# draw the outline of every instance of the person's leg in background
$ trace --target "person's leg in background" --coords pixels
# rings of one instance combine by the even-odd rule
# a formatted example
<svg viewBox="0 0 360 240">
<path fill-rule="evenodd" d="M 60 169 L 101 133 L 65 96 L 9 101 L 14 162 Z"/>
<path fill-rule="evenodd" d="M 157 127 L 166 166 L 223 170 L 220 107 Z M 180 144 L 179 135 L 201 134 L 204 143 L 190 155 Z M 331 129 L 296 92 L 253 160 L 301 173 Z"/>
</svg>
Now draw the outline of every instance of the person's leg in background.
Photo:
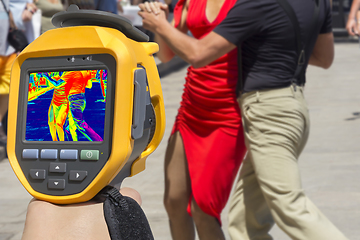
<svg viewBox="0 0 360 240">
<path fill-rule="evenodd" d="M 347 239 L 320 211 L 307 197 L 302 189 L 298 164 L 297 160 L 307 140 L 309 128 L 309 120 L 307 106 L 303 97 L 302 89 L 298 87 L 296 92 L 292 87 L 281 90 L 261 91 L 256 94 L 245 95 L 242 100 L 243 119 L 245 123 L 245 135 L 252 165 L 257 182 L 273 218 L 279 227 L 293 239 L 298 240 L 302 239 L 315 240 L 321 239 L 336 240 L 343 240 Z M 265 217 L 258 214 L 259 218 L 254 221 L 248 221 L 229 224 L 233 227 L 248 230 L 247 238 L 239 238 L 235 236 L 231 239 L 262 239 L 257 237 L 248 229 L 255 229 L 264 221 Z M 232 219 L 243 218 L 239 215 L 247 211 L 254 211 L 254 202 L 245 202 L 233 208 L 241 208 L 232 214 Z M 243 192 L 252 191 L 251 186 L 243 184 Z M 257 216 L 254 212 L 250 215 Z M 264 239 L 271 239 L 270 236 Z"/>
<path fill-rule="evenodd" d="M 1 124 L 4 122 L 3 119 L 6 114 L 8 109 L 8 105 L 10 77 L 11 68 L 13 63 L 16 57 L 16 53 L 14 53 L 8 56 L 0 56 L 0 124 L 1 122 L 0 131 L 0 145 L 5 146 L 7 141 L 7 135 L 3 125 Z"/>
</svg>

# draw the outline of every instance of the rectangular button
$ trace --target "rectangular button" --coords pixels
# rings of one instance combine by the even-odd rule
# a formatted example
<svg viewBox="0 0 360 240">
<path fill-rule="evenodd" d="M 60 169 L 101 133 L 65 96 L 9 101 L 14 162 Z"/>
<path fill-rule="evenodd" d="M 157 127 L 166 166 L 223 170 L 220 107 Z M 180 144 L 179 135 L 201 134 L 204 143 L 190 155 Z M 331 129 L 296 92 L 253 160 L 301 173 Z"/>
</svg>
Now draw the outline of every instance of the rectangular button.
<svg viewBox="0 0 360 240">
<path fill-rule="evenodd" d="M 74 181 L 82 181 L 86 178 L 87 174 L 87 171 L 83 171 L 71 170 L 69 176 L 69 180 Z"/>
<path fill-rule="evenodd" d="M 65 189 L 65 180 L 63 179 L 49 179 L 48 184 L 48 188 L 51 189 L 58 189 L 62 190 Z"/>
<path fill-rule="evenodd" d="M 58 151 L 57 149 L 42 149 L 41 152 L 41 159 L 55 160 L 57 159 Z"/>
<path fill-rule="evenodd" d="M 30 169 L 30 175 L 32 179 L 37 180 L 44 180 L 46 176 L 46 170 L 44 169 Z"/>
<path fill-rule="evenodd" d="M 23 149 L 22 156 L 23 159 L 32 159 L 34 160 L 38 159 L 39 155 L 39 150 L 37 149 Z"/>
<path fill-rule="evenodd" d="M 77 160 L 78 158 L 78 150 L 70 149 L 62 149 L 60 152 L 60 159 L 63 160 Z"/>
<path fill-rule="evenodd" d="M 51 164 L 50 162 L 49 172 L 54 173 L 65 173 L 66 171 L 66 163 L 56 163 L 52 162 Z"/>
<path fill-rule="evenodd" d="M 97 160 L 95 161 L 99 160 L 99 151 L 97 150 L 81 150 L 81 160 Z"/>
</svg>

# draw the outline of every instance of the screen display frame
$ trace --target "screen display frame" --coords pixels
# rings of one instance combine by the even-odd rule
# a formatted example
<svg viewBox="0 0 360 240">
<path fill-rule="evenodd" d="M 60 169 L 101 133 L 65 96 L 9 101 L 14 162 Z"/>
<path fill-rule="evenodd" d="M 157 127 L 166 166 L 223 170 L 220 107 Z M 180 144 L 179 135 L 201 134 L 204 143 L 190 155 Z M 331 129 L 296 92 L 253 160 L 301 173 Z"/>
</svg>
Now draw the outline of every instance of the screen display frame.
<svg viewBox="0 0 360 240">
<path fill-rule="evenodd" d="M 71 145 L 75 144 L 80 145 L 109 145 L 112 135 L 113 105 L 116 78 L 116 60 L 109 54 L 93 54 L 89 55 L 80 55 L 55 57 L 33 58 L 26 59 L 23 63 L 21 67 L 19 91 L 18 109 L 17 128 L 17 132 L 17 144 L 25 145 Z M 99 69 L 104 69 L 108 71 L 107 82 L 104 127 L 104 132 L 103 141 L 26 141 L 26 134 L 27 110 L 28 104 L 28 90 L 30 78 L 30 73 L 39 72 L 77 71 L 86 70 L 97 70 Z"/>
<path fill-rule="evenodd" d="M 107 69 L 88 69 L 84 70 L 33 72 L 29 73 L 30 77 L 28 86 L 28 102 L 26 106 L 26 118 L 25 141 L 30 142 L 59 141 L 82 142 L 102 142 L 104 137 L 106 102 Z M 56 125 L 56 120 L 64 122 L 62 128 L 63 132 L 61 133 Z M 69 126 L 68 130 L 64 129 Z M 51 139 L 56 138 L 56 140 Z"/>
</svg>

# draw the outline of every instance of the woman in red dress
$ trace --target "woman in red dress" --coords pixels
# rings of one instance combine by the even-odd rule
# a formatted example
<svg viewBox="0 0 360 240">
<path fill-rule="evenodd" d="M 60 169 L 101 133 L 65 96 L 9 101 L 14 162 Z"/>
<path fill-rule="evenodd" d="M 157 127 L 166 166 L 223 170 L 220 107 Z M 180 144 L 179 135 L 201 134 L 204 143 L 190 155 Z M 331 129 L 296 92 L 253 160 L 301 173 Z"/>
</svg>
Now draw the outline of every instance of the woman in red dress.
<svg viewBox="0 0 360 240">
<path fill-rule="evenodd" d="M 200 68 L 189 67 L 187 73 L 182 100 L 169 141 L 165 157 L 165 186 L 164 203 L 169 217 L 172 236 L 174 240 L 182 239 L 187 240 L 195 239 L 194 222 L 200 239 L 206 240 L 217 239 L 225 239 L 221 227 L 220 215 L 227 202 L 234 180 L 246 151 L 244 142 L 240 111 L 236 98 L 236 85 L 238 78 L 237 49 L 221 57 L 207 66 Z M 173 26 L 185 34 L 189 30 L 195 38 L 200 39 L 210 32 L 224 19 L 236 0 L 179 0 L 174 10 Z M 155 41 L 159 43 L 160 50 L 157 56 L 163 63 L 169 60 L 175 55 L 159 36 L 155 35 Z M 143 10 L 155 12 L 160 8 L 164 8 L 158 3 L 146 3 L 139 6 Z"/>
</svg>

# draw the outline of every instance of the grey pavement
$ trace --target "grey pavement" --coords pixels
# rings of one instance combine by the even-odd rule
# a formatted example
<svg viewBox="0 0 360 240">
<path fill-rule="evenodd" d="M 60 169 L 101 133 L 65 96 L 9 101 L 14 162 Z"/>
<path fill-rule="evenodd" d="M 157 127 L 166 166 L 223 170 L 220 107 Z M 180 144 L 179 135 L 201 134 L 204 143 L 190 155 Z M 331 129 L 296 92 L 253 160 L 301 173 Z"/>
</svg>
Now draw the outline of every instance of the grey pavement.
<svg viewBox="0 0 360 240">
<path fill-rule="evenodd" d="M 360 114 L 360 50 L 358 44 L 350 43 L 337 43 L 335 61 L 330 69 L 325 70 L 309 66 L 305 93 L 309 106 L 311 121 L 311 127 L 309 141 L 299 161 L 304 190 L 310 198 L 335 225 L 351 240 L 360 240 Z M 166 131 L 162 142 L 156 151 L 148 158 L 146 170 L 131 178 L 125 179 L 123 186 L 132 187 L 139 191 L 143 199 L 143 208 L 150 222 L 156 240 L 171 240 L 167 216 L 162 203 L 164 185 L 163 176 L 163 161 L 166 144 L 180 103 L 186 69 L 184 67 L 166 75 L 161 79 L 165 103 L 166 119 Z M 0 240 L 17 240 L 21 239 L 27 205 L 31 197 L 21 185 L 13 173 L 7 160 L 0 161 Z M 290 240 L 279 228 L 275 226 L 271 232 L 275 240 Z M 230 239 L 226 233 L 228 205 L 222 213 L 223 226 L 227 239 Z"/>
</svg>

